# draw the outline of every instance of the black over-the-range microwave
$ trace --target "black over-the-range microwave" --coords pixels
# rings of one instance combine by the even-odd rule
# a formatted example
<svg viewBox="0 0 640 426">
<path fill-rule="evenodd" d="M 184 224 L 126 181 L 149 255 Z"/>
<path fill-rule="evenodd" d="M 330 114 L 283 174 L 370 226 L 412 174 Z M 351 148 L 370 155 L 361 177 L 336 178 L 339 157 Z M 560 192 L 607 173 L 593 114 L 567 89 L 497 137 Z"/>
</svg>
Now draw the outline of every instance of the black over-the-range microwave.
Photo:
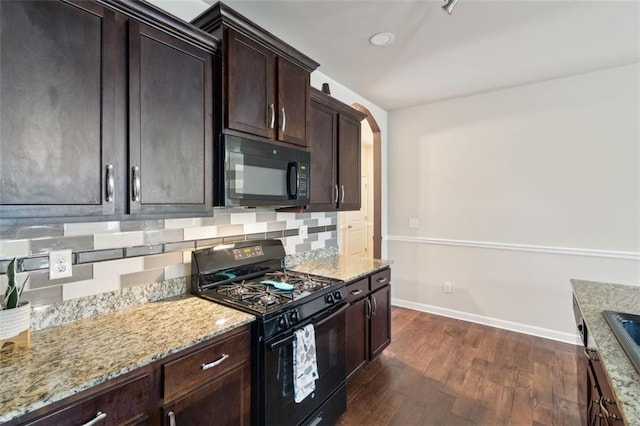
<svg viewBox="0 0 640 426">
<path fill-rule="evenodd" d="M 309 189 L 310 157 L 309 152 L 299 149 L 281 146 L 265 142 L 252 140 L 232 135 L 222 134 L 217 140 L 215 165 L 214 200 L 217 206 L 238 206 L 245 207 L 268 206 L 278 207 L 289 206 L 303 206 L 309 204 Z"/>
</svg>

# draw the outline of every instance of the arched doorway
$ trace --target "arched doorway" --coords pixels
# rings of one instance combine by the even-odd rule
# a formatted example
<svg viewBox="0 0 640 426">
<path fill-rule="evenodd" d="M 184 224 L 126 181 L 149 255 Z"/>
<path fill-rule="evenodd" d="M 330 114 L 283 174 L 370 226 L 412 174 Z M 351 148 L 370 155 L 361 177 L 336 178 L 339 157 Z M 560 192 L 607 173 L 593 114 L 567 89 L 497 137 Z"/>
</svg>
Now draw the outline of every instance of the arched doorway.
<svg viewBox="0 0 640 426">
<path fill-rule="evenodd" d="M 381 146 L 381 134 L 380 127 L 371 113 L 366 107 L 358 103 L 353 103 L 352 107 L 367 115 L 365 119 L 369 126 L 373 137 L 372 147 L 373 153 L 373 176 L 369 180 L 369 184 L 373 183 L 373 205 L 373 257 L 379 259 L 381 256 L 382 230 L 381 231 L 382 215 L 381 209 L 382 201 L 382 185 L 381 166 L 382 162 L 381 155 L 382 151 Z"/>
</svg>

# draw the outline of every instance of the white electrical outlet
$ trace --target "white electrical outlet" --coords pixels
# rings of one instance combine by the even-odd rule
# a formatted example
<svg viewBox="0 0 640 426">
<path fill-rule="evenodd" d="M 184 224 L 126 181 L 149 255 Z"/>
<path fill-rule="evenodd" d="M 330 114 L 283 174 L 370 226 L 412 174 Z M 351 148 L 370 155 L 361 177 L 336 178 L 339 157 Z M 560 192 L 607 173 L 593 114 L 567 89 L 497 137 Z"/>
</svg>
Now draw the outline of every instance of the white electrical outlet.
<svg viewBox="0 0 640 426">
<path fill-rule="evenodd" d="M 304 225 L 303 225 L 299 227 L 299 237 L 302 238 L 307 238 L 308 236 L 308 226 Z"/>
<path fill-rule="evenodd" d="M 451 294 L 452 292 L 452 286 L 450 282 L 445 281 L 444 283 L 443 281 L 443 292 L 446 294 Z"/>
<path fill-rule="evenodd" d="M 419 228 L 419 219 L 417 218 L 409 218 L 409 228 L 413 228 L 415 229 Z"/>
<path fill-rule="evenodd" d="M 53 251 L 49 252 L 49 280 L 64 278 L 72 276 L 72 250 L 61 250 Z"/>
</svg>

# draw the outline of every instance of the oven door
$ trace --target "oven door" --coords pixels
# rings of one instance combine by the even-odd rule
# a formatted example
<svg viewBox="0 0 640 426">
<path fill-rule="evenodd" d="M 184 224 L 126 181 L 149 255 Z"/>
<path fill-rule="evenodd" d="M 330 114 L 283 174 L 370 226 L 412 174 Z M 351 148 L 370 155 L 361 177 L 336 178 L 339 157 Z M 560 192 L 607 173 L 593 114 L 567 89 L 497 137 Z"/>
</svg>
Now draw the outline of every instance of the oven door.
<svg viewBox="0 0 640 426">
<path fill-rule="evenodd" d="M 345 311 L 348 305 L 344 304 L 311 321 L 315 328 L 316 354 L 319 379 L 315 382 L 316 390 L 299 403 L 294 402 L 293 373 L 293 342 L 295 338 L 294 329 L 275 337 L 265 343 L 265 386 L 264 390 L 265 406 L 265 425 L 297 425 L 310 415 L 338 389 L 346 381 L 345 356 Z M 299 328 L 304 327 L 306 323 L 301 323 Z"/>
</svg>

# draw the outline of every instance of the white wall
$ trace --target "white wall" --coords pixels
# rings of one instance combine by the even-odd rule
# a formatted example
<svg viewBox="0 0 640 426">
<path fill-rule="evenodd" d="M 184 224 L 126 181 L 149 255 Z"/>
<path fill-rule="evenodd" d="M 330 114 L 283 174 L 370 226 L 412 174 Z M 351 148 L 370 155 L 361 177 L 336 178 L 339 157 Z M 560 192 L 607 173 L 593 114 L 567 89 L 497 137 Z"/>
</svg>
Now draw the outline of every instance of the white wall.
<svg viewBox="0 0 640 426">
<path fill-rule="evenodd" d="M 388 135 L 388 113 L 386 111 L 319 71 L 314 71 L 311 75 L 311 85 L 316 88 L 321 89 L 323 83 L 329 83 L 331 96 L 346 104 L 351 105 L 358 103 L 367 108 L 373 116 L 379 126 L 381 134 L 381 140 L 382 162 L 381 166 L 382 178 L 382 198 L 381 205 L 382 213 L 381 224 L 383 236 L 387 235 L 387 219 L 389 215 L 387 207 L 387 181 Z M 382 257 L 387 259 L 388 253 L 386 243 L 383 239 L 382 248 Z"/>
<path fill-rule="evenodd" d="M 640 68 L 637 64 L 391 112 L 389 116 L 388 185 L 388 256 L 395 261 L 392 296 L 396 303 L 569 341 L 573 339 L 570 277 L 640 285 L 640 82 Z M 444 296 L 441 282 L 452 281 L 454 293 Z M 408 218 L 419 218 L 419 229 L 408 229 Z"/>
</svg>

